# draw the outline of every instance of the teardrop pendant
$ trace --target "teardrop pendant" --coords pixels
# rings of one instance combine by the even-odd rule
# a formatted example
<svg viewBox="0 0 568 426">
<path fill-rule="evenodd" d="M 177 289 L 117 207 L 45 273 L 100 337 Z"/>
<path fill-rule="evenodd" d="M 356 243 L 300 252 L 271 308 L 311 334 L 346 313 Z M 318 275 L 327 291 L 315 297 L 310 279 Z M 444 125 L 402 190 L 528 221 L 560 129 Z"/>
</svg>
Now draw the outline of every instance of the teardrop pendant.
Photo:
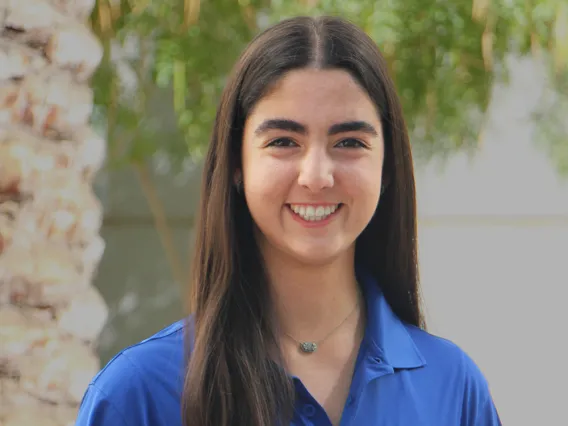
<svg viewBox="0 0 568 426">
<path fill-rule="evenodd" d="M 310 354 L 316 351 L 317 349 L 317 344 L 314 342 L 301 342 L 299 346 L 301 351 L 304 353 Z"/>
</svg>

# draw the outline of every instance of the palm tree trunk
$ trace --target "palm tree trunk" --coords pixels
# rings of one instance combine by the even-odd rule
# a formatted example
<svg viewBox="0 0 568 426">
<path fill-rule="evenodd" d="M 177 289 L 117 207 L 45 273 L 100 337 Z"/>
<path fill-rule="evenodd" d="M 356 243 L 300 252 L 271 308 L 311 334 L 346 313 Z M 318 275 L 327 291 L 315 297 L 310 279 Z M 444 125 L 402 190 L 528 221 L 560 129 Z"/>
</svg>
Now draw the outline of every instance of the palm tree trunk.
<svg viewBox="0 0 568 426">
<path fill-rule="evenodd" d="M 0 342 L 0 426 L 41 425 L 46 426 L 72 425 L 82 396 L 90 380 L 100 367 L 93 345 L 106 320 L 108 308 L 91 283 L 105 245 L 99 234 L 102 216 L 101 206 L 93 191 L 92 180 L 104 161 L 106 144 L 88 125 L 94 100 L 88 81 L 101 60 L 103 49 L 85 24 L 95 0 L 0 0 Z"/>
</svg>

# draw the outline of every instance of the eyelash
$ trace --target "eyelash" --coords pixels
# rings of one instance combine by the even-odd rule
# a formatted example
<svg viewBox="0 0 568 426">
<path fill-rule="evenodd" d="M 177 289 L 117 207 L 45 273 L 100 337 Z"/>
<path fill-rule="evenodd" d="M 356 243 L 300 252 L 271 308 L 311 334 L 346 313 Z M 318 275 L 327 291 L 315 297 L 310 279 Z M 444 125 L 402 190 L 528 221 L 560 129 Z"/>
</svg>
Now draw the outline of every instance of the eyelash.
<svg viewBox="0 0 568 426">
<path fill-rule="evenodd" d="M 278 142 L 289 142 L 293 143 L 297 145 L 291 138 L 284 137 L 282 138 L 278 138 L 273 140 L 267 144 L 267 147 L 274 147 L 283 148 L 292 147 L 289 145 L 283 145 Z M 346 138 L 339 141 L 335 146 L 336 146 L 347 141 L 355 141 L 359 146 L 349 146 L 345 148 L 367 148 L 367 145 L 358 139 L 354 138 Z"/>
</svg>

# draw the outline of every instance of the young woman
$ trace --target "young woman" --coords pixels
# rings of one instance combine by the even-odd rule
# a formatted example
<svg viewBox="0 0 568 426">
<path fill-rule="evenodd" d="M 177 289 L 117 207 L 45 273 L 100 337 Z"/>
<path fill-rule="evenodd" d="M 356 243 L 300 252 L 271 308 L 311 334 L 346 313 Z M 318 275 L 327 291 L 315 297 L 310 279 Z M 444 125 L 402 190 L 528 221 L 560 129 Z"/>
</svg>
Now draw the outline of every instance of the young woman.
<svg viewBox="0 0 568 426">
<path fill-rule="evenodd" d="M 472 360 L 452 342 L 427 334 L 420 306 L 417 259 L 415 186 L 410 146 L 398 98 L 385 63 L 373 41 L 361 30 L 342 19 L 301 17 L 281 22 L 260 34 L 243 53 L 229 79 L 221 99 L 205 165 L 192 280 L 193 316 L 120 353 L 94 378 L 84 398 L 77 421 L 78 426 L 262 426 L 272 425 L 451 426 L 496 426 L 501 424 L 485 379 Z"/>
</svg>

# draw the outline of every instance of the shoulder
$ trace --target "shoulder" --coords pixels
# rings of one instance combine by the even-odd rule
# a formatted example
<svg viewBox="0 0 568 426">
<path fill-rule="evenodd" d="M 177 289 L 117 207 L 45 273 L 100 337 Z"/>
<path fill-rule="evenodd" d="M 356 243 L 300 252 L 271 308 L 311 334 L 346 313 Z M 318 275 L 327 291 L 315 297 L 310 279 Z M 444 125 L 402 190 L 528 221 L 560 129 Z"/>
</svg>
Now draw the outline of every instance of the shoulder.
<svg viewBox="0 0 568 426">
<path fill-rule="evenodd" d="M 93 378 L 91 384 L 97 387 L 106 389 L 117 383 L 122 383 L 126 380 L 135 379 L 148 382 L 156 378 L 154 374 L 158 373 L 160 377 L 172 367 L 182 367 L 184 351 L 184 332 L 186 325 L 184 321 L 179 321 L 163 329 L 146 339 L 122 350 Z"/>
<path fill-rule="evenodd" d="M 179 396 L 183 385 L 184 373 L 184 331 L 187 325 L 186 321 L 178 321 L 145 340 L 122 350 L 93 378 L 83 398 L 79 412 L 76 426 L 144 426 L 175 425 L 179 420 L 166 418 L 168 414 L 179 413 Z"/>
<path fill-rule="evenodd" d="M 442 372 L 452 373 L 463 377 L 464 380 L 475 382 L 478 386 L 487 387 L 487 382 L 483 374 L 478 366 L 473 360 L 462 348 L 452 341 L 442 337 L 437 336 L 417 327 L 409 325 L 405 325 L 408 332 L 425 361 L 426 365 Z"/>
<path fill-rule="evenodd" d="M 406 325 L 407 330 L 424 358 L 425 362 L 424 371 L 431 381 L 438 384 L 447 393 L 450 389 L 455 396 L 460 398 L 455 402 L 461 405 L 461 425 L 497 426 L 501 425 L 497 411 L 494 405 L 488 381 L 478 365 L 466 351 L 452 341 L 432 334 L 415 326 Z"/>
</svg>

